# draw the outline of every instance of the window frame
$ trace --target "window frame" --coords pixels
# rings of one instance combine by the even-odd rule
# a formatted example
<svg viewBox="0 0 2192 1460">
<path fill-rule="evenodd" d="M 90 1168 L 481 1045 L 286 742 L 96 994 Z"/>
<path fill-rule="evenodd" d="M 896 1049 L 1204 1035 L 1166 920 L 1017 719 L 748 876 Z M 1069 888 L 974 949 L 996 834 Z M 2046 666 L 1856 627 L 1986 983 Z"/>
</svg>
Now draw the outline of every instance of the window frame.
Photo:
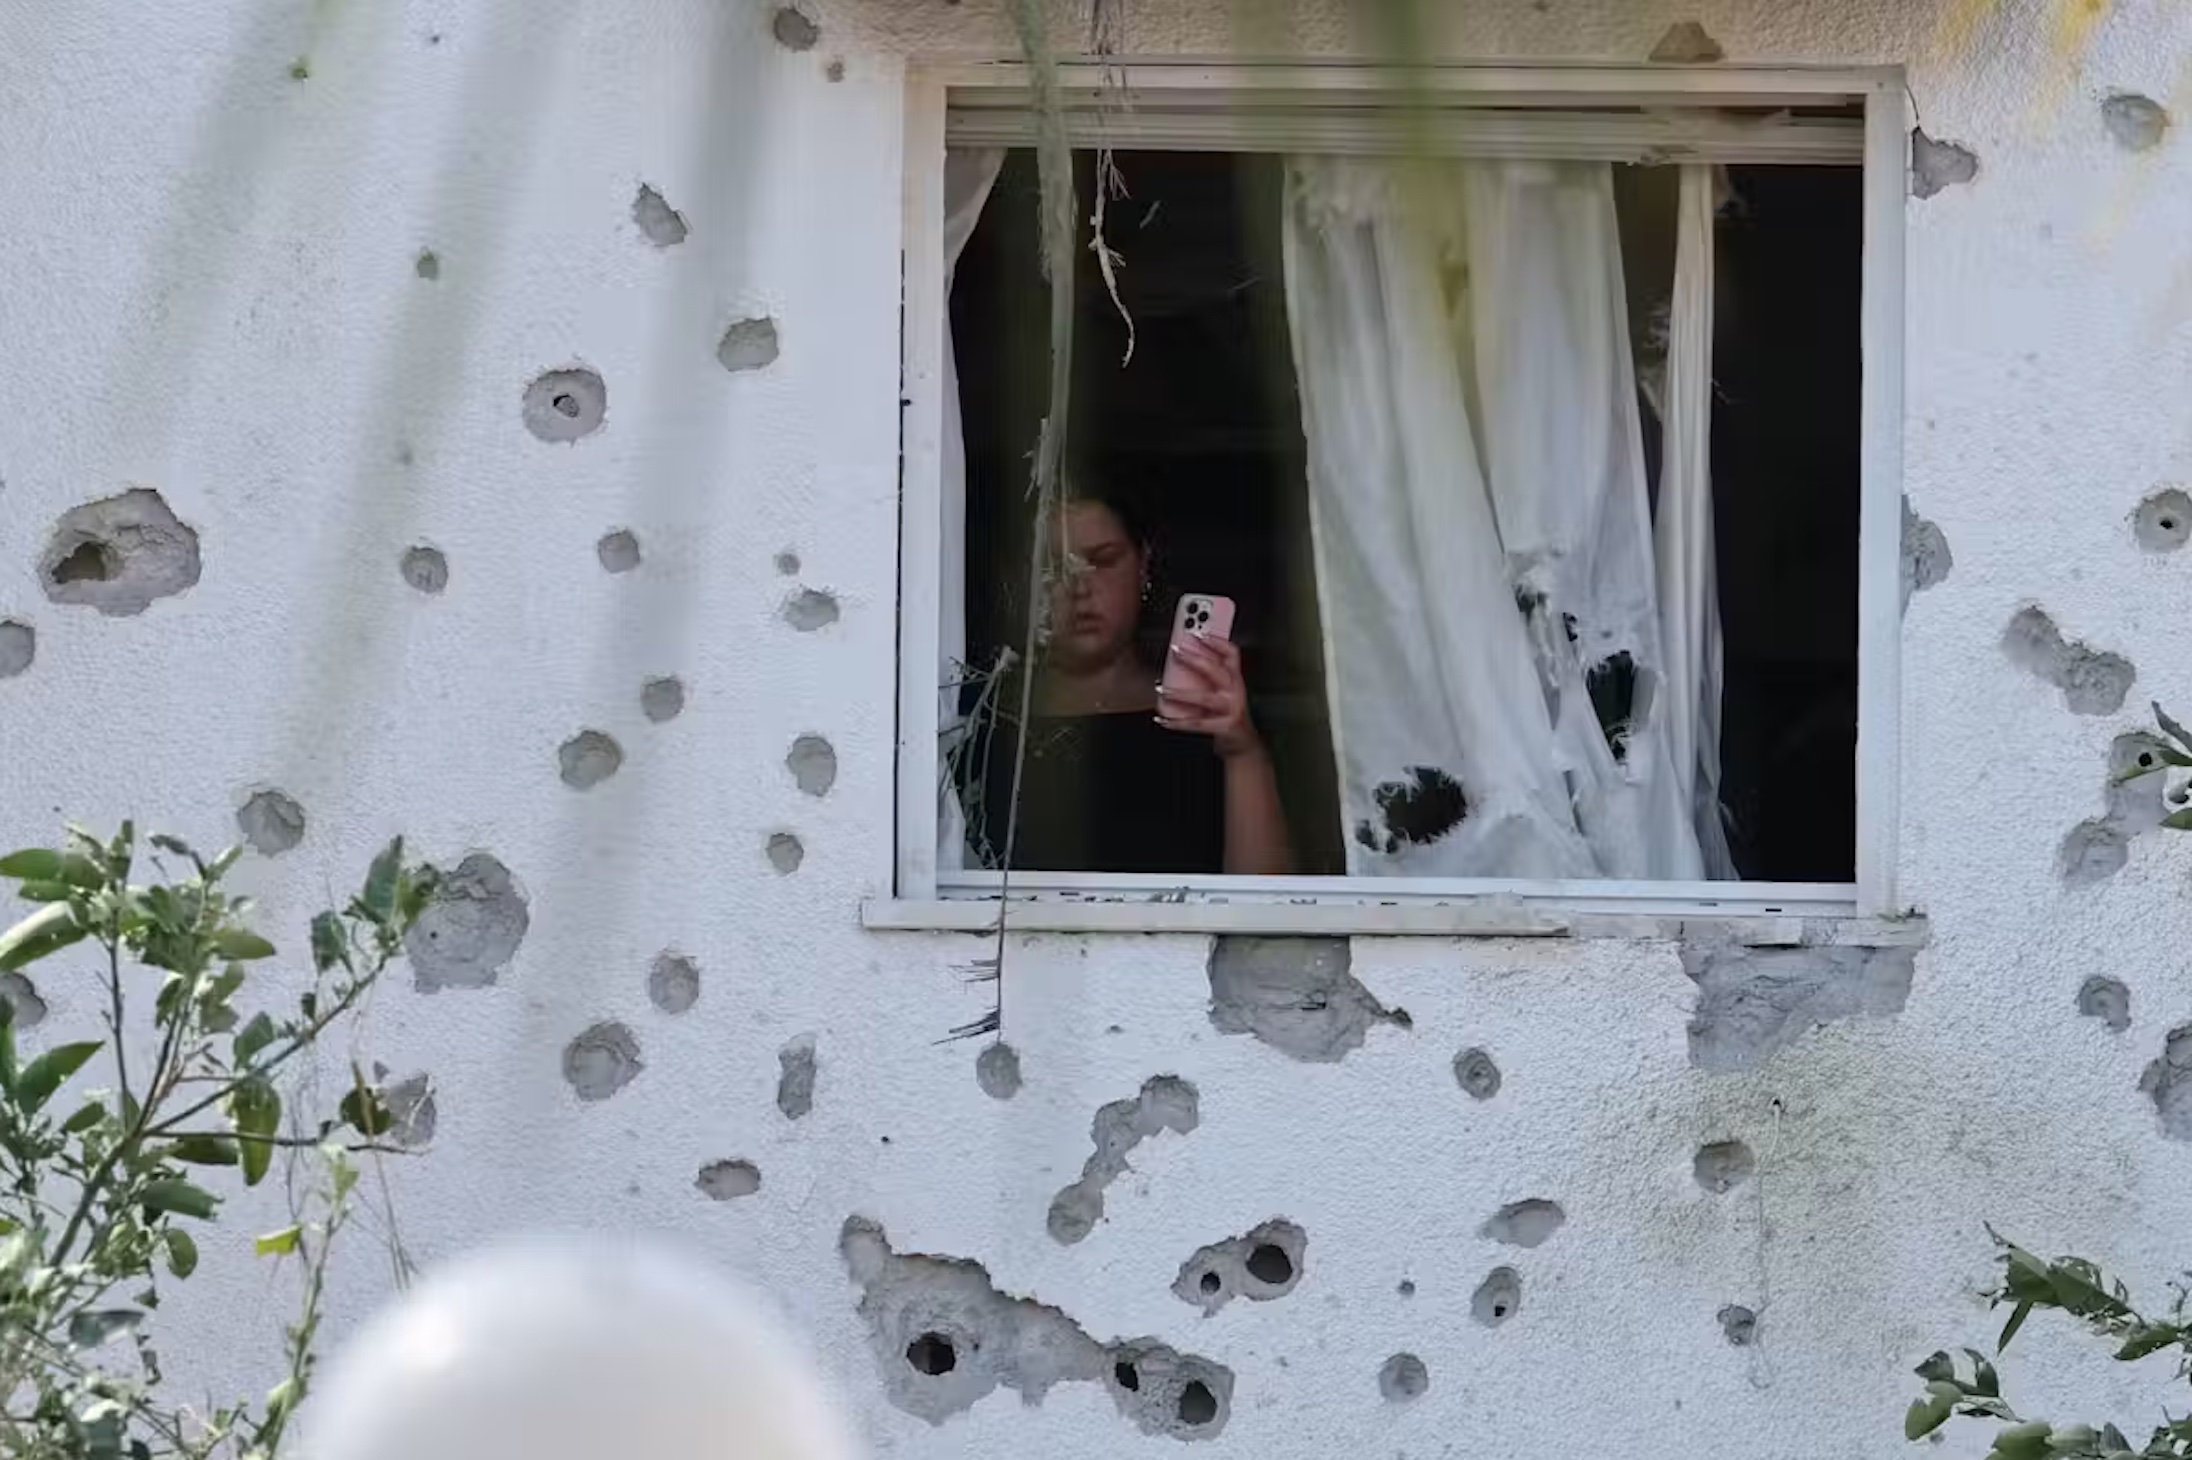
<svg viewBox="0 0 2192 1460">
<path fill-rule="evenodd" d="M 1895 895 L 1898 812 L 1908 93 L 1900 68 L 1470 64 L 1405 67 L 1199 59 L 1079 58 L 1060 63 L 1074 144 L 1099 136 L 1123 147 L 1171 150 L 1280 150 L 1305 132 L 1340 150 L 1375 147 L 1376 116 L 1364 128 L 1361 106 L 1425 108 L 1496 105 L 1505 108 L 1862 105 L 1863 252 L 1855 880 L 1850 884 L 1215 876 L 1164 878 L 1093 872 L 1010 874 L 1010 925 L 1029 931 L 1260 931 L 1562 933 L 1611 917 L 1895 920 L 1906 913 Z M 943 174 L 952 108 L 985 144 L 1010 145 L 1027 120 L 1028 67 L 1021 60 L 914 62 L 905 78 L 899 620 L 892 895 L 865 905 L 867 926 L 971 930 L 996 926 L 1004 873 L 969 870 L 938 877 L 938 756 L 942 606 L 942 553 L 942 357 L 949 312 L 943 277 Z M 1824 132 L 1786 123 L 1782 132 L 1677 115 L 1607 114 L 1604 125 L 1566 126 L 1555 154 L 1531 138 L 1529 122 L 1432 134 L 1468 154 L 1650 160 L 1822 162 Z M 1137 104 L 1106 113 L 1096 102 L 1103 76 L 1123 74 Z"/>
</svg>

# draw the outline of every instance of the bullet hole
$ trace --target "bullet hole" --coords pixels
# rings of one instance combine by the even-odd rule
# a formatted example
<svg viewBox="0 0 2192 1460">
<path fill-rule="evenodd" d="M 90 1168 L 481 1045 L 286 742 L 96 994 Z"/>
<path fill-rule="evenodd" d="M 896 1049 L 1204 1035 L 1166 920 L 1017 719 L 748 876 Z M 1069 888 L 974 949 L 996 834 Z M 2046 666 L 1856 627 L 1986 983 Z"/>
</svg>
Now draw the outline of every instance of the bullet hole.
<svg viewBox="0 0 2192 1460">
<path fill-rule="evenodd" d="M 1431 844 L 1450 832 L 1466 818 L 1468 808 L 1463 786 L 1448 773 L 1435 767 L 1408 767 L 1403 779 L 1380 783 L 1372 792 L 1378 820 L 1359 820 L 1354 831 L 1355 840 L 1364 847 L 1388 856 L 1397 854 L 1405 847 Z"/>
<path fill-rule="evenodd" d="M 1471 1302 L 1472 1314 L 1476 1321 L 1488 1327 L 1497 1327 L 1519 1312 L 1522 1296 L 1520 1274 L 1512 1267 L 1501 1266 L 1490 1272 L 1473 1293 Z"/>
<path fill-rule="evenodd" d="M 685 690 L 681 680 L 674 676 L 649 679 L 643 684 L 640 701 L 644 717 L 652 723 L 665 723 L 677 717 L 685 706 Z"/>
<path fill-rule="evenodd" d="M 1306 1249 L 1306 1233 L 1297 1225 L 1280 1217 L 1261 1224 L 1244 1235 L 1202 1247 L 1183 1263 L 1172 1287 L 1175 1296 L 1202 1309 L 1205 1314 L 1216 1313 L 1237 1296 L 1260 1302 L 1287 1296 L 1298 1284 Z"/>
<path fill-rule="evenodd" d="M 825 72 L 825 79 L 832 83 L 838 83 L 844 80 L 846 73 L 845 62 L 841 59 L 834 59 L 828 63 Z"/>
<path fill-rule="evenodd" d="M 1122 1415 L 1146 1434 L 1186 1439 L 1211 1439 L 1224 1430 L 1234 1378 L 1224 1367 L 1147 1338 L 1102 1345 L 1056 1307 L 999 1292 L 981 1265 L 965 1259 L 893 1252 L 882 1227 L 857 1215 L 845 1221 L 839 1248 L 861 1293 L 857 1310 L 870 1329 L 872 1349 L 886 1396 L 894 1406 L 938 1426 L 1002 1387 L 1017 1392 L 1028 1405 L 1040 1404 L 1053 1386 L 1066 1383 L 1101 1383 Z"/>
<path fill-rule="evenodd" d="M 2073 888 L 2090 887 L 2110 878 L 2127 866 L 2129 837 L 2122 828 L 2107 820 L 2089 819 L 2074 826 L 2064 837 L 2057 854 L 2057 871 L 2066 885 Z"/>
<path fill-rule="evenodd" d="M 559 746 L 558 757 L 561 780 L 575 790 L 588 790 L 616 774 L 621 766 L 623 755 L 619 744 L 605 733 L 593 730 L 582 730 Z"/>
<path fill-rule="evenodd" d="M 773 560 L 777 574 L 788 577 L 798 576 L 802 566 L 800 557 L 794 552 L 786 550 L 778 553 Z"/>
<path fill-rule="evenodd" d="M 1902 605 L 1906 610 L 1914 593 L 1936 586 L 1947 578 L 1953 565 L 1953 557 L 1944 533 L 1937 525 L 1917 514 L 1906 497 L 1902 503 L 1901 566 Z"/>
<path fill-rule="evenodd" d="M 837 763 L 834 750 L 829 741 L 817 735 L 804 734 L 796 738 L 786 758 L 785 764 L 799 790 L 810 797 L 822 798 L 832 789 L 837 775 Z"/>
<path fill-rule="evenodd" d="M 1565 1213 L 1558 1204 L 1544 1199 L 1529 1199 L 1505 1205 L 1482 1225 L 1481 1235 L 1504 1244 L 1532 1248 L 1542 1245 L 1566 1222 Z"/>
<path fill-rule="evenodd" d="M 1381 1367 L 1378 1378 L 1379 1392 L 1390 1403 L 1411 1403 L 1427 1391 L 1429 1383 L 1428 1371 L 1422 1360 L 1413 1354 L 1403 1352 L 1392 1355 Z"/>
<path fill-rule="evenodd" d="M 1246 1034 L 1304 1062 L 1335 1062 L 1364 1044 L 1368 1027 L 1381 1021 L 1407 1027 L 1406 1011 L 1386 1009 L 1350 972 L 1351 946 L 1349 939 L 1220 935 L 1214 942 L 1207 968 L 1211 991 L 1209 1021 L 1221 1034 Z"/>
<path fill-rule="evenodd" d="M 513 958 L 529 927 L 529 901 L 504 864 L 488 853 L 473 853 L 437 877 L 432 897 L 405 936 L 405 949 L 418 991 L 431 994 L 444 989 L 470 990 L 492 986 Z"/>
<path fill-rule="evenodd" d="M 765 847 L 765 854 L 772 867 L 780 874 L 789 875 L 799 870 L 804 858 L 804 848 L 799 838 L 792 834 L 780 832 L 770 835 Z"/>
<path fill-rule="evenodd" d="M 779 1051 L 780 1071 L 775 1103 L 784 1117 L 796 1121 L 808 1115 L 813 1107 L 818 1067 L 816 1034 L 804 1032 L 786 1043 Z"/>
<path fill-rule="evenodd" d="M 630 213 L 634 222 L 648 242 L 660 249 L 681 244 L 688 237 L 689 229 L 683 215 L 671 207 L 654 187 L 642 183 L 634 199 Z"/>
<path fill-rule="evenodd" d="M 1979 170 L 1979 159 L 1973 151 L 1954 143 L 1935 140 L 1918 127 L 1911 132 L 1911 193 L 1919 199 L 1931 198 L 1950 187 L 1968 184 L 1975 180 Z"/>
<path fill-rule="evenodd" d="M 48 1006 L 27 976 L 17 972 L 0 975 L 0 1003 L 5 1003 L 11 1012 L 11 1023 L 17 1030 L 34 1028 L 45 1020 L 49 1012 Z"/>
<path fill-rule="evenodd" d="M 562 1057 L 563 1077 L 582 1101 L 594 1102 L 612 1097 L 644 1070 L 637 1041 L 629 1029 L 620 1022 L 607 1021 L 594 1025 L 575 1037 L 567 1046 Z"/>
<path fill-rule="evenodd" d="M 657 1010 L 670 1015 L 680 1015 L 690 1010 L 697 1001 L 700 991 L 700 974 L 697 966 L 690 958 L 664 951 L 655 959 L 650 969 L 646 986 L 649 1000 Z"/>
<path fill-rule="evenodd" d="M 642 559 L 640 545 L 635 535 L 630 530 L 618 529 L 603 535 L 596 544 L 597 558 L 603 568 L 611 574 L 620 574 L 637 569 Z"/>
<path fill-rule="evenodd" d="M 930 1332 L 918 1336 L 906 1349 L 907 1362 L 917 1371 L 925 1375 L 936 1376 L 951 1372 L 957 1365 L 957 1355 L 952 1342 L 941 1334 Z"/>
<path fill-rule="evenodd" d="M 781 611 L 783 620 L 799 632 L 812 632 L 837 622 L 840 615 L 838 602 L 831 594 L 811 589 L 803 589 L 786 600 Z"/>
<path fill-rule="evenodd" d="M 1481 1048 L 1469 1048 L 1458 1053 L 1453 1060 L 1453 1072 L 1457 1083 L 1464 1092 L 1477 1101 L 1488 1100 L 1498 1093 L 1502 1083 L 1501 1073 L 1490 1055 Z"/>
<path fill-rule="evenodd" d="M 1701 23 L 1693 20 L 1671 24 L 1651 53 L 1649 59 L 1657 63 L 1680 64 L 1714 63 L 1725 59 L 1725 50 L 1705 29 Z"/>
<path fill-rule="evenodd" d="M 414 267 L 416 276 L 422 280 L 435 281 L 439 279 L 441 267 L 439 257 L 432 249 L 423 249 L 416 255 Z"/>
<path fill-rule="evenodd" d="M 1021 1088 L 1022 1078 L 1018 1053 L 1009 1045 L 999 1041 L 985 1046 L 976 1058 L 977 1083 L 983 1093 L 993 1099 L 1001 1101 L 1014 1098 Z"/>
<path fill-rule="evenodd" d="M 1194 1085 L 1174 1075 L 1159 1075 L 1145 1081 L 1137 1095 L 1108 1103 L 1098 1109 L 1091 1123 L 1092 1154 L 1085 1160 L 1080 1179 L 1057 1192 L 1045 1222 L 1052 1238 L 1064 1246 L 1083 1241 L 1104 1213 L 1106 1189 L 1129 1169 L 1128 1157 L 1142 1142 L 1168 1130 L 1184 1137 L 1199 1125 L 1199 1095 Z"/>
<path fill-rule="evenodd" d="M 606 386 L 601 376 L 591 369 L 576 366 L 544 372 L 526 387 L 522 401 L 522 418 L 527 429 L 538 439 L 553 444 L 571 444 L 601 428 L 606 416 Z"/>
<path fill-rule="evenodd" d="M 701 1166 L 695 1178 L 694 1187 L 712 1201 L 727 1201 L 755 1195 L 762 1187 L 762 1175 L 755 1163 L 745 1160 L 720 1160 Z"/>
<path fill-rule="evenodd" d="M 307 825 L 304 809 L 291 797 L 279 790 L 269 789 L 255 792 L 235 812 L 236 823 L 246 843 L 254 850 L 265 856 L 275 856 L 294 848 L 302 839 Z"/>
<path fill-rule="evenodd" d="M 399 571 L 405 583 L 418 592 L 429 595 L 440 595 L 448 584 L 449 570 L 445 555 L 439 550 L 427 545 L 414 545 L 405 551 L 399 562 Z"/>
<path fill-rule="evenodd" d="M 2161 144 L 2171 124 L 2170 115 L 2162 105 L 2141 94 L 2120 91 L 2103 100 L 2101 111 L 2105 127 L 2118 145 L 2131 152 L 2150 151 Z"/>
<path fill-rule="evenodd" d="M 409 1149 L 423 1147 L 432 1142 L 438 1123 L 438 1107 L 430 1075 L 421 1072 L 387 1087 L 382 1091 L 382 1100 L 390 1116 L 389 1139 L 395 1144 Z"/>
<path fill-rule="evenodd" d="M 183 592 L 197 583 L 202 569 L 197 531 L 179 521 L 158 492 L 141 487 L 69 509 L 59 517 L 40 563 L 39 578 L 46 596 L 57 604 L 89 606 L 110 617 L 140 614 L 155 600 Z"/>
<path fill-rule="evenodd" d="M 2095 650 L 2080 642 L 2066 640 L 2050 617 L 2039 608 L 2028 606 L 2013 616 L 2001 639 L 2002 649 L 2014 664 L 2062 692 L 2067 706 L 2074 713 L 2086 715 L 2112 714 L 2121 708 L 2136 675 L 2131 661 L 2113 652 Z"/>
<path fill-rule="evenodd" d="M 1724 1194 L 1750 1179 L 1756 1170 L 1755 1156 L 1749 1147 L 1738 1139 L 1705 1145 L 1699 1149 L 1693 1160 L 1693 1175 L 1698 1185 L 1706 1191 L 1716 1194 Z"/>
<path fill-rule="evenodd" d="M 720 364 L 728 371 L 737 373 L 760 369 L 772 364 L 779 356 L 778 328 L 771 317 L 739 319 L 728 326 L 719 343 L 717 355 Z"/>
<path fill-rule="evenodd" d="M 13 619 L 0 621 L 0 679 L 16 677 L 26 671 L 34 663 L 36 652 L 36 632 L 32 625 Z"/>
<path fill-rule="evenodd" d="M 1396 1291 L 1402 1298 L 1412 1298 L 1417 1293 L 1417 1286 L 1413 1280 L 1403 1279 L 1397 1284 Z"/>
<path fill-rule="evenodd" d="M 2165 1137 L 2181 1141 L 2192 1141 L 2192 1023 L 2170 1030 L 2162 1051 L 2142 1075 L 2138 1088 L 2153 1100 Z"/>
<path fill-rule="evenodd" d="M 1684 971 L 1700 990 L 1687 1030 L 1691 1065 L 1708 1071 L 1725 1072 L 1752 1068 L 1825 1023 L 1863 1016 L 1878 1017 L 1900 1013 L 1907 1001 L 1914 972 L 1915 950 L 1908 947 L 1807 946 L 1790 948 L 1759 948 L 1728 944 L 1685 945 L 1681 954 Z"/>
<path fill-rule="evenodd" d="M 2192 536 L 2192 495 L 2179 488 L 2167 488 L 2152 494 L 2140 503 L 2133 516 L 2134 538 L 2140 548 L 2151 553 L 2173 552 L 2182 548 Z"/>
<path fill-rule="evenodd" d="M 2118 979 L 2095 975 L 2086 979 L 2077 993 L 2075 1005 L 2080 1015 L 2101 1020 L 2110 1033 L 2122 1033 L 2129 1028 L 2131 1021 L 2130 1005 L 2131 997 L 2128 987 Z"/>
<path fill-rule="evenodd" d="M 1293 1261 L 1285 1249 L 1272 1244 L 1260 1244 L 1251 1252 L 1245 1267 L 1249 1274 L 1264 1284 L 1275 1286 L 1291 1283 L 1294 1273 Z"/>
<path fill-rule="evenodd" d="M 771 28 L 775 39 L 789 50 L 802 52 L 812 49 L 818 42 L 821 30 L 816 22 L 794 6 L 784 5 L 775 10 Z"/>
<path fill-rule="evenodd" d="M 1738 1305 L 1728 1305 L 1719 1310 L 1717 1317 L 1722 1328 L 1725 1340 L 1732 1346 L 1749 1347 L 1756 1341 L 1757 1315 L 1749 1308 Z"/>
<path fill-rule="evenodd" d="M 1199 1285 L 1201 1291 L 1207 1295 L 1216 1295 L 1222 1287 L 1222 1280 L 1215 1272 L 1205 1272 L 1200 1280 Z"/>
</svg>

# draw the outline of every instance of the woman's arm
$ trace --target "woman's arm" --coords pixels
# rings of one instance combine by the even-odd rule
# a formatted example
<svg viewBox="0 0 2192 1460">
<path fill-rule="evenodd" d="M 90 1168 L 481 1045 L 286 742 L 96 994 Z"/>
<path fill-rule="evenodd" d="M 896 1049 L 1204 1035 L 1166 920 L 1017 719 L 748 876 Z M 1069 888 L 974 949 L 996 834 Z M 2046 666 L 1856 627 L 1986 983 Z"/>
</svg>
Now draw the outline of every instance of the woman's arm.
<svg viewBox="0 0 2192 1460">
<path fill-rule="evenodd" d="M 1266 746 L 1251 721 L 1237 647 L 1226 640 L 1194 638 L 1181 641 L 1178 651 L 1204 683 L 1200 689 L 1181 688 L 1161 693 L 1158 720 L 1167 728 L 1209 735 L 1223 766 L 1225 810 L 1223 872 L 1229 875 L 1285 875 L 1293 871 L 1290 844 L 1275 771 Z"/>
</svg>

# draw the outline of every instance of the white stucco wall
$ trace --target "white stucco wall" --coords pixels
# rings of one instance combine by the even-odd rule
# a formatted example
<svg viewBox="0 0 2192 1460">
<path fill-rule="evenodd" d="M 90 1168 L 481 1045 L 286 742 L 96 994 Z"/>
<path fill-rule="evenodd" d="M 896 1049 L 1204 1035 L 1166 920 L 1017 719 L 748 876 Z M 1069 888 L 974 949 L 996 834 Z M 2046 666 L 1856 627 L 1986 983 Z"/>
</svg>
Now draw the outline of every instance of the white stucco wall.
<svg viewBox="0 0 2192 1460">
<path fill-rule="evenodd" d="M 1986 1221 L 2038 1248 L 2089 1253 L 2150 1292 L 2185 1263 L 2192 1166 L 2136 1085 L 2192 1002 L 2182 962 L 2192 842 L 2147 834 L 2116 877 L 2067 888 L 2054 864 L 2065 831 L 2101 811 L 2108 745 L 2149 698 L 2192 704 L 2171 634 L 2192 610 L 2192 558 L 2141 553 L 2129 517 L 2143 496 L 2192 474 L 2184 385 L 2192 346 L 2192 156 L 2181 137 L 2132 157 L 2103 129 L 2098 104 L 2117 87 L 2170 99 L 2192 62 L 2192 12 L 2170 0 L 2122 0 L 2081 57 L 2056 48 L 2052 6 L 2020 0 L 1965 39 L 1918 0 L 1470 0 L 1448 24 L 1452 56 L 1642 58 L 1672 20 L 1700 19 L 1736 60 L 1906 64 L 1924 127 L 1979 154 L 1978 178 L 1910 206 L 1907 494 L 1953 547 L 1954 569 L 1904 620 L 1902 888 L 1932 928 L 1900 1015 L 1832 1024 L 1751 1072 L 1694 1070 L 1684 1032 L 1697 994 L 1671 943 L 1357 940 L 1354 976 L 1410 1016 L 1338 1063 L 1310 1065 L 1210 1024 L 1203 938 L 1026 939 L 1011 950 L 1006 1020 L 1026 1086 L 1002 1103 L 976 1088 L 973 1045 L 931 1042 L 984 1007 L 961 977 L 973 939 L 862 933 L 858 903 L 889 887 L 895 626 L 900 68 L 907 50 L 1009 48 L 995 4 L 822 4 L 818 47 L 785 50 L 756 0 L 78 3 L 0 13 L 0 610 L 36 629 L 36 661 L 0 686 L 0 841 L 128 816 L 217 843 L 253 790 L 279 786 L 307 810 L 302 844 L 241 871 L 283 941 L 395 831 L 439 863 L 491 851 L 526 889 L 531 927 L 493 988 L 423 995 L 398 982 L 374 1006 L 368 1053 L 438 1083 L 437 1138 L 392 1173 L 405 1242 L 423 1261 L 520 1226 L 667 1232 L 763 1282 L 800 1316 L 875 1449 L 909 1457 L 1109 1457 L 1173 1444 L 1137 1433 L 1095 1384 L 1064 1385 L 1033 1409 L 1001 1391 L 939 1428 L 889 1405 L 837 1239 L 848 1216 L 880 1221 L 896 1249 L 979 1261 L 1000 1289 L 1051 1303 L 1100 1341 L 1151 1336 L 1229 1367 L 1237 1385 L 1216 1455 L 1892 1456 L 1918 1357 L 1988 1336 Z M 145 484 L 199 533 L 203 577 L 133 617 L 46 601 L 35 568 L 61 512 Z M 172 1365 L 188 1384 L 263 1382 L 289 1290 L 250 1259 L 242 1206 L 210 1249 Z M 1060 1246 L 1044 1212 L 1089 1154 L 1092 1113 L 1162 1074 L 1196 1086 L 1199 1126 L 1143 1142 L 1087 1241 Z M 2035 1413 L 2157 1415 L 2167 1361 L 2117 1372 L 2056 1324 L 2035 1322 L 2006 1367 Z M 1192 1251 L 1281 1215 L 1307 1231 L 1305 1278 L 1287 1297 L 1203 1316 L 1168 1291 Z M 2139 670 L 2122 714 L 2082 717 L 2000 652 L 2002 628 L 2025 603 Z M 1356 47 L 1344 4 L 1304 2 L 1248 23 L 1130 3 L 1130 51 Z M 575 446 L 544 445 L 520 424 L 527 381 L 578 362 L 607 381 L 607 426 Z M 633 1030 L 645 1069 L 610 1100 L 579 1102 L 560 1071 L 566 1043 L 611 1018 Z M 1699 1145 L 1735 1137 L 1760 1153 L 1764 1182 L 1712 1196 L 1690 1174 Z M 558 779 L 558 744 L 589 727 L 622 744 L 622 771 L 585 793 Z M 820 1062 L 811 1115 L 787 1121 L 775 1104 L 779 1048 L 811 1032 Z M 1478 1235 L 1499 1206 L 1557 1200 L 1567 1223 L 1530 1251 Z M 782 357 L 734 377 L 714 357 L 728 321 L 773 316 Z M 647 967 L 666 948 L 699 963 L 699 1002 L 676 1017 L 649 1004 Z M 1499 1264 L 1521 1272 L 1524 1310 L 1496 1331 L 1472 1321 L 1470 1293 Z M 826 797 L 801 795 L 783 759 L 802 733 L 830 740 L 839 772 Z M 2130 985 L 2133 1023 L 2117 1035 L 2072 1007 L 2092 974 Z M 692 236 L 658 250 L 629 215 L 642 182 L 684 213 Z M 694 1189 L 699 1166 L 731 1157 L 760 1167 L 758 1194 L 717 1204 Z M 93 1012 L 67 959 L 35 972 L 56 1029 Z M 1505 1083 L 1490 1103 L 1463 1096 L 1449 1064 L 1468 1045 L 1492 1051 Z M 1405 1406 L 1379 1397 L 1379 1365 L 1404 1350 L 1428 1364 L 1429 1392 Z M 800 633 L 777 615 L 800 584 L 835 595 L 839 621 Z M 446 592 L 413 592 L 397 562 L 417 542 L 447 554 Z M 343 1274 L 346 1317 L 382 1291 L 387 1269 L 365 1248 Z M 682 716 L 650 724 L 641 683 L 674 673 L 688 690 Z M 604 573 L 595 541 L 621 527 L 642 544 L 636 571 Z M 1731 1348 L 1715 1315 L 1728 1303 L 1759 1310 L 1761 1343 Z M 782 831 L 806 852 L 787 876 L 763 852 Z"/>
</svg>

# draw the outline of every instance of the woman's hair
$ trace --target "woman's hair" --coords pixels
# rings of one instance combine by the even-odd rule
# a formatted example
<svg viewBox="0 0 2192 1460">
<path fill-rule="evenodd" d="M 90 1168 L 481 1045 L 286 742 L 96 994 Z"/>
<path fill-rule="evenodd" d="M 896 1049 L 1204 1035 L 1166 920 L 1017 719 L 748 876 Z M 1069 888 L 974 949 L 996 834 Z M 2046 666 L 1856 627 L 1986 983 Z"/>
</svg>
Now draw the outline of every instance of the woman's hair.
<svg viewBox="0 0 2192 1460">
<path fill-rule="evenodd" d="M 1146 556 L 1154 548 L 1154 539 L 1148 516 L 1138 500 L 1099 477 L 1090 475 L 1078 475 L 1069 481 L 1064 499 L 1067 506 L 1084 503 L 1101 506 L 1112 513 L 1128 537 Z"/>
</svg>

